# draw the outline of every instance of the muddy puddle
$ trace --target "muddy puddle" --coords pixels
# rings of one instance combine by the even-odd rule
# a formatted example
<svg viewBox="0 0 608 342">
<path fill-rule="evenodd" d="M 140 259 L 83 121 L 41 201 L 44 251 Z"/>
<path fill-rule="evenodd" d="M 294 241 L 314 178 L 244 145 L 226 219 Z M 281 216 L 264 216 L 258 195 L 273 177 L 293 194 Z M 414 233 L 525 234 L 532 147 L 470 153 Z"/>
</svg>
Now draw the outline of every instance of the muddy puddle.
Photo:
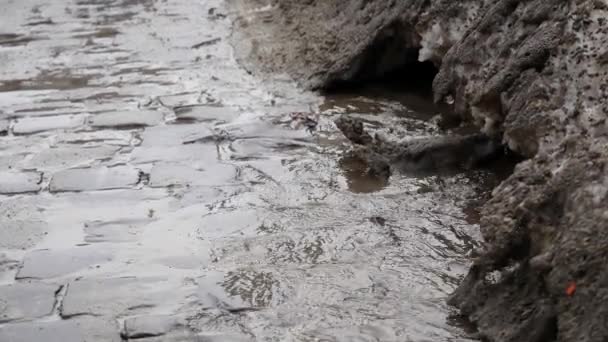
<svg viewBox="0 0 608 342">
<path fill-rule="evenodd" d="M 351 147 L 332 122 L 342 112 L 360 117 L 378 130 L 416 137 L 439 134 L 431 119 L 438 111 L 421 97 L 375 89 L 324 97 L 301 91 L 285 80 L 258 80 L 238 65 L 229 42 L 232 28 L 229 8 L 220 0 L 189 4 L 179 1 L 57 1 L 27 0 L 8 4 L 13 15 L 0 23 L 0 32 L 19 32 L 19 36 L 5 35 L 2 40 L 35 35 L 50 37 L 20 45 L 1 45 L 0 100 L 0 188 L 0 336 L 0 340 L 39 341 L 58 333 L 72 342 L 102 336 L 107 340 L 191 341 L 470 341 L 466 331 L 450 317 L 454 311 L 444 302 L 468 267 L 469 255 L 479 237 L 474 212 L 482 195 L 498 179 L 493 171 L 481 170 L 468 174 L 416 177 L 396 173 L 388 182 L 367 178 L 362 163 L 345 157 Z M 315 134 L 291 126 L 291 112 L 319 112 L 319 127 Z M 53 25 L 29 25 L 48 18 Z"/>
</svg>

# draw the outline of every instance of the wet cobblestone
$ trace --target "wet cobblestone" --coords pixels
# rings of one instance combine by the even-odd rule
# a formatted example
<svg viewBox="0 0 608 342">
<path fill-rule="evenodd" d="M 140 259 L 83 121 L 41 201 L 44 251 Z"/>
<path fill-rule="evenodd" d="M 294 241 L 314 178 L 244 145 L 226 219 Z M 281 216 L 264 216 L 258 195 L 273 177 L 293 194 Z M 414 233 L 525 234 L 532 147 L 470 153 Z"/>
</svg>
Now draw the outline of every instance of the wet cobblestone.
<svg viewBox="0 0 608 342">
<path fill-rule="evenodd" d="M 463 236 L 476 235 L 475 227 L 467 224 L 457 202 L 472 194 L 462 177 L 446 180 L 401 178 L 374 194 L 355 194 L 338 161 L 346 146 L 332 123 L 334 111 L 323 112 L 318 135 L 290 127 L 290 112 L 318 110 L 322 97 L 301 91 L 285 79 L 260 80 L 251 75 L 236 62 L 230 41 L 234 11 L 223 1 L 129 0 L 63 1 L 24 0 L 7 2 L 0 26 L 0 212 L 0 341 L 21 342 L 122 341 L 121 337 L 144 341 L 344 341 L 344 337 L 365 340 L 402 341 L 404 336 L 413 341 L 467 341 L 460 329 L 445 323 L 450 311 L 443 302 L 468 262 Z M 450 187 L 447 195 L 434 193 L 418 194 L 418 187 Z M 373 225 L 368 217 L 385 217 L 386 226 Z"/>
</svg>

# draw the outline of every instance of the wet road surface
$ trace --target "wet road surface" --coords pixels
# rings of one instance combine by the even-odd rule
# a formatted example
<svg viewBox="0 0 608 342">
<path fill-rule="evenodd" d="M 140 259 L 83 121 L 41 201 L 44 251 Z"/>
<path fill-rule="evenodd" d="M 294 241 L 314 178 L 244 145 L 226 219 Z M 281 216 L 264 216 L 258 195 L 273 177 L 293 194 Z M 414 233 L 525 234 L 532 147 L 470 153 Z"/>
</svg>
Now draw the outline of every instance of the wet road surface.
<svg viewBox="0 0 608 342">
<path fill-rule="evenodd" d="M 232 12 L 222 1 L 126 0 L 76 0 L 72 1 L 6 0 L 0 24 L 0 287 L 0 341 L 29 341 L 467 341 L 465 332 L 451 320 L 445 300 L 464 272 L 478 231 L 467 203 L 476 198 L 484 174 L 418 178 L 396 175 L 388 185 L 363 176 L 361 164 L 340 158 L 348 146 L 331 121 L 336 115 L 346 112 L 363 117 L 373 127 L 401 127 L 408 136 L 436 134 L 435 127 L 398 101 L 342 95 L 328 99 L 298 91 L 291 83 L 278 79 L 264 82 L 248 74 L 234 60 L 230 41 Z M 320 110 L 322 114 L 318 135 L 290 127 L 289 112 Z"/>
</svg>

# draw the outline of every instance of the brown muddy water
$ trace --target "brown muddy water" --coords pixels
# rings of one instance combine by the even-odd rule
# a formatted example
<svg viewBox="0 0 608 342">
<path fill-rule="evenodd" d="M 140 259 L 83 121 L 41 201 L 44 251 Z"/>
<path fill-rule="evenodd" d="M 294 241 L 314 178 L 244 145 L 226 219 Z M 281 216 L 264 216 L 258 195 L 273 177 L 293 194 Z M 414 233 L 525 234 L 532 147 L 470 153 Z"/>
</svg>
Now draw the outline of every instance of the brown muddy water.
<svg viewBox="0 0 608 342">
<path fill-rule="evenodd" d="M 222 1 L 88 0 L 60 1 L 6 0 L 0 24 L 0 246 L 0 341 L 116 341 L 137 339 L 144 341 L 468 341 L 466 331 L 455 322 L 445 300 L 464 274 L 478 236 L 474 204 L 497 178 L 489 171 L 417 178 L 397 174 L 386 183 L 365 177 L 361 163 L 342 158 L 350 147 L 331 122 L 341 112 L 359 116 L 372 126 L 410 137 L 438 134 L 426 111 L 433 109 L 418 98 L 380 96 L 367 92 L 324 97 L 299 91 L 287 80 L 260 81 L 237 65 L 230 42 L 231 12 Z M 322 114 L 317 135 L 289 127 L 289 112 L 314 110 Z"/>
</svg>

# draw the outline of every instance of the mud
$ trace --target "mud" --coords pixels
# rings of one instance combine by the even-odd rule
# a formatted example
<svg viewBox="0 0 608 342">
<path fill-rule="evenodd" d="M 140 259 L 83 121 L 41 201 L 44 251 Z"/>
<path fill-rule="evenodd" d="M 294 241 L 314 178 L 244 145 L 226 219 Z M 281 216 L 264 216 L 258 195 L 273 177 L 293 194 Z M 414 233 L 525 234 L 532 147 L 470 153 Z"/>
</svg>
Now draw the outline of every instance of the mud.
<svg viewBox="0 0 608 342">
<path fill-rule="evenodd" d="M 371 134 L 366 131 L 364 121 L 343 115 L 336 120 L 336 125 L 350 142 L 364 147 L 355 151 L 361 160 L 367 161 L 370 174 L 388 179 L 391 168 L 413 175 L 436 174 L 443 174 L 471 169 L 504 157 L 505 148 L 497 141 L 481 134 L 464 136 L 454 135 L 446 135 L 409 139 L 399 141 L 393 136 L 392 141 L 380 134 Z"/>
<path fill-rule="evenodd" d="M 396 172 L 389 180 L 369 178 L 359 163 L 344 159 L 351 147 L 333 122 L 347 111 L 381 131 L 393 126 L 401 137 L 420 138 L 437 134 L 432 106 L 420 99 L 381 98 L 371 92 L 355 92 L 327 98 L 297 88 L 295 83 L 281 76 L 261 77 L 251 74 L 237 62 L 238 51 L 229 44 L 235 36 L 236 9 L 219 0 L 189 3 L 181 1 L 56 1 L 29 0 L 6 2 L 0 32 L 16 32 L 5 40 L 44 36 L 23 44 L 0 44 L 0 127 L 4 134 L 0 139 L 0 341 L 223 341 L 341 341 L 364 340 L 401 341 L 470 341 L 468 333 L 450 317 L 455 313 L 445 302 L 465 274 L 471 252 L 478 244 L 478 227 L 466 212 L 493 174 L 484 170 L 441 176 L 413 177 Z M 305 113 L 319 121 L 313 133 L 293 125 L 293 112 Z M 250 8 L 248 15 L 262 14 L 261 8 Z M 381 115 L 396 108 L 399 115 Z"/>
</svg>

